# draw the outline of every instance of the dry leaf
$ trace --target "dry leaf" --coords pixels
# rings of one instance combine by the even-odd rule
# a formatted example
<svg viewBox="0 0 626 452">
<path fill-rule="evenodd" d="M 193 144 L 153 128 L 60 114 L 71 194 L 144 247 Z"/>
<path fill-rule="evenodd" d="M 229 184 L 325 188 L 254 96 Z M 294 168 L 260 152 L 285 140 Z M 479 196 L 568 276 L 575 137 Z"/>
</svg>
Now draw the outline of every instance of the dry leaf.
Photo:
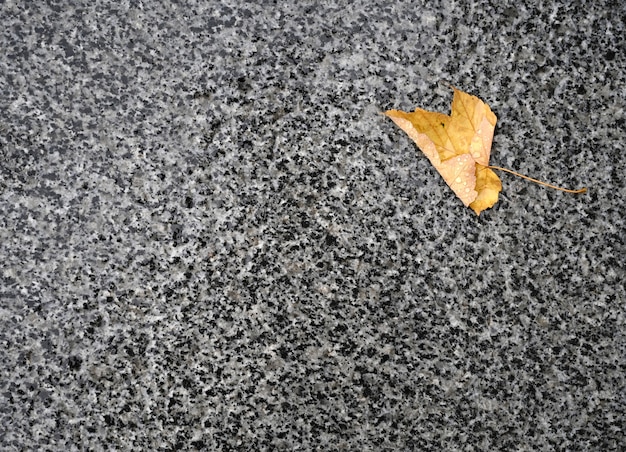
<svg viewBox="0 0 626 452">
<path fill-rule="evenodd" d="M 502 188 L 501 182 L 493 169 L 507 172 L 539 184 L 570 193 L 585 193 L 587 188 L 575 190 L 558 187 L 529 177 L 505 168 L 489 165 L 490 152 L 497 118 L 488 105 L 476 97 L 452 87 L 454 94 L 450 116 L 440 113 L 417 109 L 411 113 L 395 110 L 389 110 L 384 113 L 406 132 L 428 158 L 446 182 L 465 205 L 471 207 L 477 215 L 484 210 L 493 206 L 498 200 L 498 194 Z"/>
<path fill-rule="evenodd" d="M 454 92 L 451 115 L 417 109 L 411 113 L 395 110 L 385 112 L 400 128 L 406 132 L 428 158 L 450 187 L 466 206 L 471 207 L 477 214 L 495 204 L 502 187 L 500 180 L 493 170 L 489 169 L 489 160 L 493 136 L 497 118 L 488 106 L 478 98 L 453 88 Z"/>
</svg>

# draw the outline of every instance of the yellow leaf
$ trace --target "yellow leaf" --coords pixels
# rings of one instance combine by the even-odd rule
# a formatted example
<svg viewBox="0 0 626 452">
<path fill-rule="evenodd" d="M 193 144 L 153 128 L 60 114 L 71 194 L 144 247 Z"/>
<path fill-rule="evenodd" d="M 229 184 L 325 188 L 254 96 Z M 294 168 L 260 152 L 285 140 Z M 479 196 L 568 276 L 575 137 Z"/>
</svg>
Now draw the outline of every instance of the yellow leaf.
<svg viewBox="0 0 626 452">
<path fill-rule="evenodd" d="M 417 109 L 411 113 L 395 110 L 388 110 L 385 114 L 393 120 L 400 128 L 406 132 L 428 158 L 446 182 L 465 205 L 471 207 L 477 215 L 484 210 L 493 206 L 498 201 L 498 194 L 502 188 L 501 181 L 493 170 L 504 171 L 538 184 L 569 193 L 585 193 L 587 188 L 573 190 L 559 187 L 521 174 L 515 171 L 497 166 L 489 165 L 490 152 L 497 118 L 488 106 L 478 98 L 451 87 L 454 91 L 451 115 Z"/>
<path fill-rule="evenodd" d="M 488 106 L 478 98 L 454 88 L 451 116 L 417 108 L 412 114 L 394 109 L 385 112 L 417 145 L 441 175 L 445 181 L 465 205 L 473 209 L 478 216 L 483 210 L 491 207 L 497 202 L 502 186 L 499 178 L 489 167 L 490 152 L 497 118 Z"/>
</svg>

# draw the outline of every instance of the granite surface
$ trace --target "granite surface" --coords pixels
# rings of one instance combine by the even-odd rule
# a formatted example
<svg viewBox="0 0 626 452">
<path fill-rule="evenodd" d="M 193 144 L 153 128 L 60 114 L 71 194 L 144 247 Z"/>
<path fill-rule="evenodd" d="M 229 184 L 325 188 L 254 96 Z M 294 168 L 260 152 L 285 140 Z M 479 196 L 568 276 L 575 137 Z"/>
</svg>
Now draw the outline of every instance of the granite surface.
<svg viewBox="0 0 626 452">
<path fill-rule="evenodd" d="M 246 2 L 242 1 L 120 2 L 87 1 L 35 2 L 1 1 L 0 118 L 0 450 L 48 450 L 283 450 L 608 451 L 626 448 L 625 226 L 626 5 L 622 2 L 546 1 L 539 8 L 517 1 L 364 1 Z M 499 118 L 490 162 L 566 187 L 588 186 L 586 195 L 563 194 L 503 173 L 501 201 L 478 217 L 463 206 L 407 136 L 378 112 L 390 108 L 448 111 L 451 95 L 442 79 L 487 101 Z"/>
</svg>

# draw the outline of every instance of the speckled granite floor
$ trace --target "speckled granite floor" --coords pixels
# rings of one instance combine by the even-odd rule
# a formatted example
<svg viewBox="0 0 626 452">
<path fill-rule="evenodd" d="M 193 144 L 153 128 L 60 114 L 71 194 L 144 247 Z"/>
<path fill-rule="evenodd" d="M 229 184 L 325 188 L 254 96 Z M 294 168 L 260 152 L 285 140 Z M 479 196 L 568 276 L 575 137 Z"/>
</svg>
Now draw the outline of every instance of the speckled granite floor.
<svg viewBox="0 0 626 452">
<path fill-rule="evenodd" d="M 162 2 L 2 2 L 0 77 L 0 298 L 0 450 L 74 450 L 447 450 L 625 450 L 625 206 L 626 8 L 623 2 L 547 2 L 539 9 L 516 2 L 438 2 L 267 2 L 207 1 Z M 491 162 L 567 187 L 589 186 L 587 195 L 572 195 L 550 190 L 503 173 L 501 201 L 478 217 L 460 203 L 408 137 L 378 112 L 387 108 L 448 110 L 451 94 L 439 81 L 444 80 L 487 101 L 499 118 Z"/>
</svg>

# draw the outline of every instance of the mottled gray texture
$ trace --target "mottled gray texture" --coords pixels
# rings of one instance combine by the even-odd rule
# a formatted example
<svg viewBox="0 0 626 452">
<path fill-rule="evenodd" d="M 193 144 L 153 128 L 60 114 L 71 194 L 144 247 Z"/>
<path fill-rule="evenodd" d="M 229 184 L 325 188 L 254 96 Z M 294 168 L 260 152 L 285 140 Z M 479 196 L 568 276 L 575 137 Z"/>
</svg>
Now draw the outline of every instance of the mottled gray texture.
<svg viewBox="0 0 626 452">
<path fill-rule="evenodd" d="M 164 2 L 2 2 L 0 41 L 0 262 L 0 445 L 2 450 L 460 450 L 615 450 L 625 447 L 625 152 L 625 3 L 549 1 L 538 9 L 515 2 L 440 2 L 280 2 L 206 1 Z M 589 186 L 588 195 L 569 195 L 504 174 L 501 201 L 478 217 L 460 203 L 412 142 L 378 111 L 390 108 L 448 110 L 452 93 L 438 82 L 444 80 L 487 101 L 499 118 L 491 162 L 568 187 Z"/>
</svg>

